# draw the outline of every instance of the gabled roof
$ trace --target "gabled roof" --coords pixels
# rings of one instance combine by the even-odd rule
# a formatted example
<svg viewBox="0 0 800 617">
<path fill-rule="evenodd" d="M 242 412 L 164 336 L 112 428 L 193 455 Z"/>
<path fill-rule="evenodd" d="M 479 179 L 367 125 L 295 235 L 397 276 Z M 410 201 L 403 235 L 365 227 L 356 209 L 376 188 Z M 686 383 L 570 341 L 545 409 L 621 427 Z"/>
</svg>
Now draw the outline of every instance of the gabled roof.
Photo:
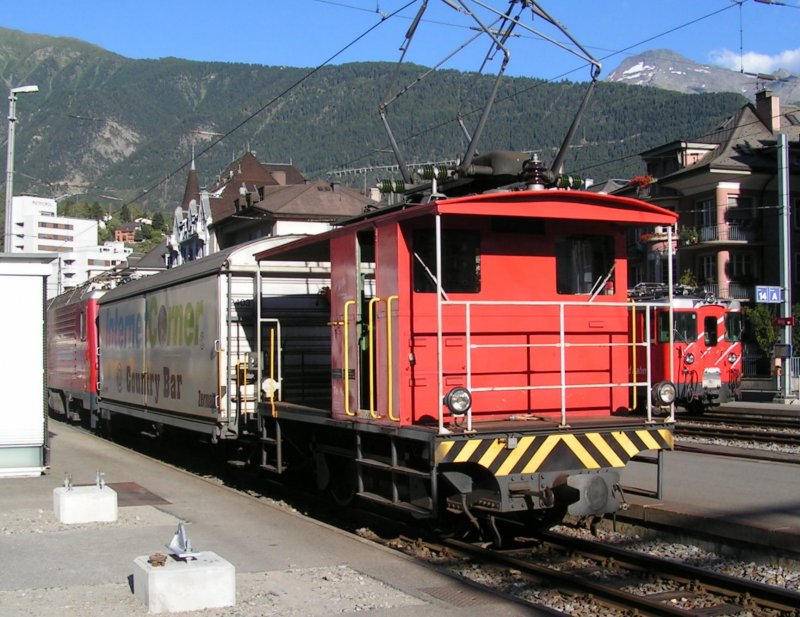
<svg viewBox="0 0 800 617">
<path fill-rule="evenodd" d="M 284 164 L 266 163 L 262 166 L 277 180 L 279 184 L 301 184 L 305 182 L 305 178 L 304 177 L 297 168 L 290 164 Z M 285 178 L 285 182 L 281 182 L 279 179 L 279 174 L 283 174 Z"/>
<path fill-rule="evenodd" d="M 262 191 L 263 199 L 253 204 L 254 208 L 270 214 L 274 219 L 293 219 L 333 221 L 358 215 L 369 207 L 375 207 L 377 204 L 354 189 L 319 180 L 305 184 L 278 186 L 265 186 Z"/>
<path fill-rule="evenodd" d="M 167 251 L 166 242 L 166 238 L 144 255 L 138 254 L 132 254 L 128 259 L 129 266 L 139 270 L 146 269 L 150 269 L 161 270 L 166 269 L 165 262 L 165 255 Z"/>
<path fill-rule="evenodd" d="M 257 193 L 258 186 L 275 185 L 279 184 L 252 153 L 248 152 L 229 165 L 220 175 L 219 180 L 209 188 L 212 219 L 216 224 L 236 213 L 235 202 L 243 190 L 252 193 Z"/>
<path fill-rule="evenodd" d="M 659 178 L 659 182 L 664 183 L 711 172 L 729 172 L 733 174 L 745 174 L 761 169 L 774 169 L 776 165 L 776 155 L 772 148 L 776 145 L 777 136 L 759 115 L 757 107 L 749 103 L 721 123 L 714 131 L 703 137 L 702 142 L 697 140 L 698 144 L 708 144 L 708 152 L 693 164 L 688 165 L 665 177 Z M 800 137 L 800 108 L 793 106 L 780 106 L 780 132 L 787 134 L 788 141 L 797 141 Z M 687 142 L 674 142 L 678 144 Z"/>
</svg>

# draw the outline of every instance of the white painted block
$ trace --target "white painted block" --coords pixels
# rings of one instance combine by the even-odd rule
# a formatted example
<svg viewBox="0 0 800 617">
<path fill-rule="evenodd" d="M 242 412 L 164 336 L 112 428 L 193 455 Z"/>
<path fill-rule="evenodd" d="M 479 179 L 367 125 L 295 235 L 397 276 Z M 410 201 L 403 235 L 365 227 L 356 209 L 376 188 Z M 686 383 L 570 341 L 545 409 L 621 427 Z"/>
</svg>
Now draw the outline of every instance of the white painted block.
<svg viewBox="0 0 800 617">
<path fill-rule="evenodd" d="M 183 561 L 168 556 L 165 566 L 151 566 L 148 555 L 137 557 L 134 561 L 134 595 L 147 605 L 150 613 L 189 611 L 231 606 L 235 606 L 235 567 L 211 551 L 196 553 L 196 559 Z"/>
<path fill-rule="evenodd" d="M 102 489 L 95 486 L 74 486 L 69 489 L 65 487 L 59 487 L 53 490 L 54 513 L 59 522 L 67 524 L 73 524 L 95 522 L 113 522 L 117 520 L 118 514 L 117 492 L 105 485 Z"/>
</svg>

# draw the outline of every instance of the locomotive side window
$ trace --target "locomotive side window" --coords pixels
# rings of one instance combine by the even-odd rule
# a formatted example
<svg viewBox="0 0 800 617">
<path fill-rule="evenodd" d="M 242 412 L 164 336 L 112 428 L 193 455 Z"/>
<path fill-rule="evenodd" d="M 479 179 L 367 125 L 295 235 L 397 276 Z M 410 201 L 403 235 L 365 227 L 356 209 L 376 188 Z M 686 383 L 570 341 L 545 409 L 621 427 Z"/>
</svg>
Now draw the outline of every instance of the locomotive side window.
<svg viewBox="0 0 800 617">
<path fill-rule="evenodd" d="M 697 340 L 697 316 L 695 312 L 674 312 L 674 327 L 673 338 L 675 342 L 689 343 Z M 657 326 L 658 330 L 658 342 L 663 343 L 668 343 L 670 334 L 669 323 L 669 313 L 665 311 L 658 312 Z"/>
<path fill-rule="evenodd" d="M 613 280 L 614 250 L 613 238 L 609 236 L 576 236 L 558 238 L 555 243 L 556 253 L 556 267 L 557 289 L 558 294 L 572 295 L 593 294 L 604 282 Z"/>
<path fill-rule="evenodd" d="M 481 288 L 480 269 L 481 254 L 480 249 L 480 233 L 476 231 L 451 229 L 442 231 L 442 287 L 446 293 L 479 293 Z M 418 229 L 413 233 L 414 261 L 413 283 L 415 292 L 428 293 L 436 293 L 436 252 L 434 230 Z"/>
<path fill-rule="evenodd" d="M 717 345 L 718 341 L 718 325 L 716 317 L 712 316 L 708 316 L 704 318 L 704 339 L 706 346 L 712 347 Z"/>
<path fill-rule="evenodd" d="M 729 342 L 737 342 L 741 341 L 742 330 L 743 330 L 741 313 L 735 312 L 730 312 L 725 314 L 724 325 L 725 323 L 725 340 Z"/>
</svg>

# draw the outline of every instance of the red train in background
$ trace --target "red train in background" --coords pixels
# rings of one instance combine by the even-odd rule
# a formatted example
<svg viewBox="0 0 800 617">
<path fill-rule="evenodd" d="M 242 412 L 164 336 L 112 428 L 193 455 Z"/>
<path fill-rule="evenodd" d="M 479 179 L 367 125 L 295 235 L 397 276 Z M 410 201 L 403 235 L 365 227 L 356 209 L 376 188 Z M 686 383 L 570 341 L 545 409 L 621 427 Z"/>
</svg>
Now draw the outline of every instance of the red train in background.
<svg viewBox="0 0 800 617">
<path fill-rule="evenodd" d="M 720 300 L 693 287 L 676 286 L 671 298 L 672 316 L 664 304 L 670 302 L 666 284 L 639 284 L 631 290 L 629 297 L 642 308 L 655 301 L 649 324 L 645 324 L 645 310 L 637 310 L 634 325 L 634 338 L 641 343 L 645 332 L 649 334 L 649 349 L 641 345 L 635 345 L 633 363 L 639 376 L 646 374 L 647 363 L 651 362 L 651 371 L 656 380 L 674 381 L 676 389 L 675 403 L 693 414 L 702 414 L 705 410 L 739 398 L 742 373 L 742 343 L 743 319 L 741 305 L 737 300 Z M 635 388 L 633 406 L 641 410 L 647 395 L 644 388 Z"/>
<path fill-rule="evenodd" d="M 95 417 L 97 408 L 98 378 L 98 301 L 103 292 L 90 284 L 70 290 L 49 301 L 47 309 L 47 382 L 49 407 L 56 412 L 65 415 L 72 420 Z"/>
</svg>

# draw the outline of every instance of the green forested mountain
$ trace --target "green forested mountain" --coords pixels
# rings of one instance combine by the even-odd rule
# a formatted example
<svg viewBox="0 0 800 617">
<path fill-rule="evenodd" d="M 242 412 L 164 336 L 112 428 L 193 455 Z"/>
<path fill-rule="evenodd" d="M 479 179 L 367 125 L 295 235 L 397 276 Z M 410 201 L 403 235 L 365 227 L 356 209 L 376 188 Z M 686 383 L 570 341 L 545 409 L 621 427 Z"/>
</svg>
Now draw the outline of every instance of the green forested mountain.
<svg viewBox="0 0 800 617">
<path fill-rule="evenodd" d="M 77 40 L 26 34 L 0 28 L 0 73 L 7 88 L 37 83 L 40 93 L 21 95 L 18 104 L 15 193 L 30 192 L 53 197 L 66 194 L 111 195 L 130 200 L 149 190 L 138 202 L 144 209 L 174 208 L 182 193 L 193 144 L 198 154 L 196 165 L 202 183 L 209 183 L 228 163 L 250 148 L 262 162 L 292 162 L 308 177 L 323 176 L 331 170 L 394 164 L 378 111 L 378 104 L 418 77 L 424 68 L 404 65 L 395 76 L 395 64 L 360 63 L 312 69 L 187 61 L 178 59 L 131 60 Z M 600 83 L 566 163 L 567 171 L 599 179 L 634 176 L 642 170 L 637 153 L 674 139 L 697 139 L 746 102 L 736 94 L 686 94 L 614 83 Z M 438 71 L 400 96 L 388 109 L 392 127 L 409 163 L 453 159 L 464 153 L 466 139 L 455 120 L 459 111 L 472 132 L 495 77 L 452 71 Z M 510 149 L 535 151 L 547 163 L 562 140 L 587 84 L 511 78 L 504 81 L 479 150 Z M 212 142 L 230 131 L 230 135 L 206 152 Z M 363 177 L 349 176 L 357 187 L 363 184 Z"/>
</svg>

